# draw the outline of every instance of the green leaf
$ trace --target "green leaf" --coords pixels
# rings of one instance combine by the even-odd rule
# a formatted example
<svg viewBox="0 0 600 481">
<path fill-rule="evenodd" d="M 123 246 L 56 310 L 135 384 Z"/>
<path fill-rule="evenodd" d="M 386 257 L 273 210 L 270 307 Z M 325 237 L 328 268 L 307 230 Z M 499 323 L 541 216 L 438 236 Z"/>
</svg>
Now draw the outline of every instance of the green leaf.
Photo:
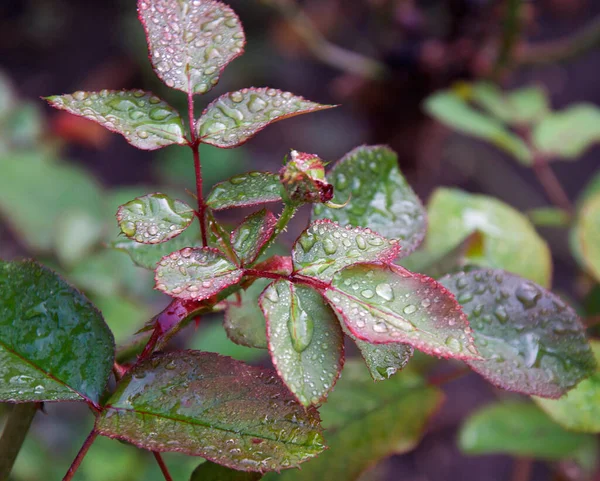
<svg viewBox="0 0 600 481">
<path fill-rule="evenodd" d="M 437 388 L 428 386 L 416 375 L 408 372 L 382 383 L 374 383 L 360 362 L 350 361 L 345 365 L 344 374 L 337 384 L 328 401 L 321 409 L 323 424 L 328 432 L 329 449 L 315 459 L 303 465 L 300 470 L 289 470 L 278 476 L 270 474 L 264 479 L 287 481 L 329 480 L 352 481 L 358 479 L 361 473 L 379 461 L 393 454 L 400 454 L 408 452 L 415 448 L 423 435 L 427 423 L 437 410 L 443 399 L 443 393 Z"/>
<path fill-rule="evenodd" d="M 154 150 L 171 144 L 185 144 L 184 128 L 181 118 L 175 109 L 151 93 L 140 90 L 124 91 L 103 90 L 99 92 L 86 92 L 80 91 L 70 94 L 47 97 L 46 100 L 54 107 L 88 119 L 96 122 L 111 131 L 123 135 L 130 144 L 142 150 Z"/>
<path fill-rule="evenodd" d="M 595 371 L 595 362 L 585 336 L 585 331 L 575 311 L 554 294 L 531 282 L 509 273 L 497 270 L 481 270 L 447 276 L 440 281 L 454 293 L 468 316 L 477 348 L 484 360 L 467 360 L 470 367 L 498 387 L 526 394 L 532 394 L 556 399 Z"/>
<path fill-rule="evenodd" d="M 357 338 L 375 344 L 403 343 L 411 345 L 417 349 L 436 356 L 463 359 L 478 358 L 466 317 L 462 312 L 453 295 L 434 280 L 422 275 L 412 273 L 398 266 L 386 266 L 378 264 L 358 264 L 346 268 L 336 274 L 331 285 L 325 292 L 326 297 L 337 311 L 340 319 Z"/>
<path fill-rule="evenodd" d="M 367 229 L 349 226 L 343 227 L 328 220 L 318 220 L 310 225 L 300 236 L 294 244 L 292 255 L 295 271 L 299 274 L 316 278 L 326 281 L 330 281 L 335 273 L 344 267 L 361 262 L 378 262 L 387 263 L 392 261 L 397 257 L 400 250 L 399 244 L 394 240 L 389 240 Z"/>
<path fill-rule="evenodd" d="M 597 371 L 590 377 L 582 381 L 573 389 L 560 399 L 556 400 L 551 400 L 535 397 L 532 399 L 555 421 L 571 431 L 577 431 L 595 433 L 600 433 L 600 341 L 592 341 L 591 344 L 595 357 L 597 365 Z"/>
<path fill-rule="evenodd" d="M 537 226 L 548 227 L 565 227 L 569 225 L 571 216 L 570 216 L 569 212 L 563 209 L 554 207 L 540 207 L 528 211 L 527 214 L 533 224 Z"/>
<path fill-rule="evenodd" d="M 600 140 L 600 109 L 591 104 L 578 104 L 562 111 L 550 114 L 543 119 L 533 130 L 532 139 L 534 147 L 547 157 L 568 160 L 575 160 L 594 144 Z"/>
<path fill-rule="evenodd" d="M 281 185 L 278 174 L 266 172 L 249 172 L 249 173 L 237 175 L 223 182 L 216 184 L 206 200 L 207 206 L 214 210 L 219 210 L 228 209 L 234 207 L 246 207 L 264 203 L 281 201 Z"/>
<path fill-rule="evenodd" d="M 579 254 L 580 259 L 586 269 L 600 282 L 600 191 L 584 202 L 579 212 L 574 229 L 574 237 L 573 241 Z"/>
<path fill-rule="evenodd" d="M 308 287 L 294 284 L 285 280 L 280 280 L 271 284 L 260 297 L 260 306 L 266 318 L 267 334 L 272 361 L 279 375 L 297 399 L 305 406 L 315 405 L 324 401 L 340 375 L 344 360 L 343 334 L 334 313 L 318 292 Z"/>
<path fill-rule="evenodd" d="M 330 105 L 323 105 L 306 100 L 289 92 L 284 92 L 270 88 L 246 88 L 241 90 L 224 94 L 209 104 L 203 112 L 198 123 L 198 136 L 202 142 L 222 148 L 230 148 L 238 146 L 244 143 L 267 126 L 278 121 L 301 114 L 309 113 L 334 107 Z"/>
<path fill-rule="evenodd" d="M 198 301 L 206 299 L 237 283 L 243 275 L 243 271 L 230 261 L 218 250 L 209 248 L 186 248 L 174 252 L 162 258 L 155 271 L 156 289 L 161 291 L 173 297 Z"/>
<path fill-rule="evenodd" d="M 94 213 L 83 210 L 77 207 L 71 207 L 65 210 L 57 220 L 54 233 L 54 251 L 61 264 L 69 268 L 71 268 L 88 257 L 97 245 L 102 237 L 104 232 L 105 223 L 98 217 Z"/>
<path fill-rule="evenodd" d="M 193 209 L 185 203 L 178 200 L 174 200 L 164 194 L 155 193 L 139 197 L 119 207 L 117 214 L 117 221 L 122 232 L 128 237 L 140 243 L 149 244 L 161 243 L 179 235 L 191 224 L 195 217 Z"/>
<path fill-rule="evenodd" d="M 332 208 L 322 204 L 316 204 L 313 209 L 314 219 L 329 219 L 343 226 L 350 225 L 370 228 L 381 235 L 391 239 L 398 239 L 402 248 L 401 254 L 406 255 L 415 249 L 422 241 L 427 228 L 426 214 L 421 202 L 398 169 L 398 161 L 396 153 L 384 146 L 362 146 L 351 151 L 335 164 L 327 176 L 328 181 L 334 186 L 334 203 L 342 204 L 349 202 L 343 208 Z"/>
<path fill-rule="evenodd" d="M 85 400 L 97 403 L 106 385 L 114 357 L 114 340 L 100 313 L 83 295 L 73 288 L 52 271 L 32 261 L 0 262 L 0 370 L 2 374 L 0 386 L 0 400 L 16 402 Z"/>
<path fill-rule="evenodd" d="M 156 73 L 168 87 L 186 92 L 204 94 L 217 84 L 221 73 L 227 64 L 242 54 L 245 43 L 245 36 L 240 20 L 230 7 L 220 2 L 212 0 L 138 0 L 139 15 L 146 33 L 151 61 Z"/>
<path fill-rule="evenodd" d="M 494 404 L 484 407 L 472 415 L 462 426 L 459 437 L 459 445 L 462 451 L 472 455 L 505 454 L 549 460 L 565 459 L 571 457 L 586 444 L 595 442 L 593 436 L 585 434 L 570 432 L 555 423 L 534 404 L 514 401 Z"/>
<path fill-rule="evenodd" d="M 469 235 L 478 231 L 482 236 L 482 252 L 472 252 L 466 257 L 471 263 L 487 267 L 504 269 L 529 279 L 547 288 L 551 283 L 552 262 L 550 251 L 546 243 L 537 233 L 532 225 L 526 217 L 508 205 L 492 197 L 470 194 L 456 189 L 440 188 L 435 191 L 428 203 L 429 229 L 424 247 L 434 254 L 442 254 L 455 247 Z"/>
<path fill-rule="evenodd" d="M 507 123 L 519 126 L 531 124 L 535 124 L 541 120 L 549 113 L 550 109 L 548 99 L 546 93 L 542 88 L 536 87 L 526 87 L 508 92 L 504 92 L 498 89 L 496 85 L 485 82 L 480 82 L 473 85 L 470 92 L 472 100 L 500 120 Z"/>
<path fill-rule="evenodd" d="M 181 351 L 164 354 L 156 354 L 135 366 L 122 380 L 97 421 L 96 429 L 103 435 L 124 440 L 146 449 L 156 451 L 176 451 L 205 458 L 231 468 L 252 471 L 277 470 L 296 466 L 324 450 L 318 413 L 313 409 L 304 410 L 292 397 L 274 371 L 251 366 L 216 354 L 193 351 Z"/>
<path fill-rule="evenodd" d="M 227 299 L 224 320 L 224 326 L 228 337 L 237 344 L 245 346 L 263 349 L 268 349 L 265 319 L 258 303 L 258 299 L 261 294 L 269 283 L 269 279 L 256 279 L 250 287 L 245 290 L 239 292 Z M 237 298 L 239 294 L 239 301 Z"/>
<path fill-rule="evenodd" d="M 424 106 L 426 112 L 439 121 L 460 132 L 489 142 L 508 153 L 524 165 L 532 165 L 532 155 L 524 141 L 504 127 L 502 123 L 470 107 L 467 103 L 458 93 L 450 91 L 442 91 L 434 94 L 426 99 Z"/>
<path fill-rule="evenodd" d="M 192 474 L 190 481 L 257 481 L 261 479 L 263 475 L 260 473 L 239 471 L 207 461 L 199 465 Z"/>
<path fill-rule="evenodd" d="M 277 220 L 273 214 L 265 209 L 263 209 L 245 218 L 241 225 L 236 228 L 231 234 L 231 244 L 242 265 L 247 265 L 252 263 L 256 260 L 265 244 L 270 240 L 274 233 Z"/>
</svg>

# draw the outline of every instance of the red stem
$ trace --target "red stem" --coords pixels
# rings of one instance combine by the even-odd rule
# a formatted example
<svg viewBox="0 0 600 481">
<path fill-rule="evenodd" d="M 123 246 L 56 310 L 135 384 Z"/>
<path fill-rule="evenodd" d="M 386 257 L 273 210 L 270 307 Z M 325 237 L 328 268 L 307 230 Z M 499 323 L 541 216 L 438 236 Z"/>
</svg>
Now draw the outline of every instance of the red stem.
<svg viewBox="0 0 600 481">
<path fill-rule="evenodd" d="M 157 462 L 166 481 L 173 481 L 173 479 L 170 474 L 166 465 L 160 453 L 155 451 L 152 452 Z"/>
<path fill-rule="evenodd" d="M 546 160 L 546 159 L 540 156 L 535 156 L 533 163 L 533 170 L 549 199 L 558 207 L 563 209 L 568 212 L 573 212 L 573 207 L 567 195 L 560 182 Z"/>
<path fill-rule="evenodd" d="M 324 282 L 313 278 L 294 274 L 288 275 L 254 269 L 244 269 L 244 275 L 262 278 L 277 279 L 282 279 L 294 283 L 307 285 L 317 290 L 324 290 L 330 287 L 330 284 Z"/>
<path fill-rule="evenodd" d="M 63 481 L 70 481 L 73 477 L 81 464 L 86 454 L 98 435 L 94 428 L 88 436 L 85 441 L 77 455 L 63 479 Z"/>
<path fill-rule="evenodd" d="M 196 193 L 198 205 L 197 216 L 199 220 L 201 229 L 202 242 L 204 246 L 208 246 L 206 227 L 206 206 L 203 195 L 203 181 L 200 157 L 199 149 L 200 141 L 196 136 L 194 114 L 194 103 L 192 90 L 188 91 L 188 110 L 190 130 L 190 140 L 189 145 L 193 153 L 195 170 L 196 184 Z"/>
</svg>

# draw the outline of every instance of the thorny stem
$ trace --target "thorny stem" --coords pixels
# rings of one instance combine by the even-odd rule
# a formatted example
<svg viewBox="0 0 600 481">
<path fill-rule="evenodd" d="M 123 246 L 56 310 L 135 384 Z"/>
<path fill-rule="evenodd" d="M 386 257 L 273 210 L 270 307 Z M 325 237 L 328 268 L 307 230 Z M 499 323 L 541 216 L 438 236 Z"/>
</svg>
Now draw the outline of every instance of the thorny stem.
<svg viewBox="0 0 600 481">
<path fill-rule="evenodd" d="M 62 481 L 69 481 L 72 479 L 83 460 L 89 449 L 95 440 L 98 435 L 94 428 L 88 436 L 85 441 L 77 455 Z"/>
<path fill-rule="evenodd" d="M 197 216 L 200 223 L 203 247 L 208 245 L 206 227 L 206 206 L 203 195 L 203 181 L 200 157 L 199 149 L 200 141 L 195 132 L 194 107 L 193 93 L 190 89 L 188 92 L 188 109 L 190 132 L 190 140 L 189 145 L 193 152 L 196 183 L 196 194 L 198 206 Z"/>
<path fill-rule="evenodd" d="M 15 461 L 28 432 L 29 428 L 38 409 L 38 403 L 25 403 L 21 404 L 15 404 L 11 409 L 0 438 L 0 480 L 6 480 L 9 476 Z"/>
<path fill-rule="evenodd" d="M 173 481 L 173 479 L 170 474 L 166 465 L 160 453 L 155 451 L 152 452 L 157 462 L 166 481 Z"/>
</svg>

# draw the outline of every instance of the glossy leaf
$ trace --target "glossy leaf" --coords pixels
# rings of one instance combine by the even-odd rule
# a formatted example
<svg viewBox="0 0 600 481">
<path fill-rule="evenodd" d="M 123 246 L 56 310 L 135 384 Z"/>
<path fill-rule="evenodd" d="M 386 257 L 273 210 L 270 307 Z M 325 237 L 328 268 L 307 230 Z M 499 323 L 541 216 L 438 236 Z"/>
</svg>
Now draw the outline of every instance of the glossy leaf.
<svg viewBox="0 0 600 481">
<path fill-rule="evenodd" d="M 224 94 L 207 106 L 198 122 L 198 136 L 202 142 L 222 148 L 230 148 L 238 146 L 244 143 L 267 126 L 275 122 L 298 115 L 317 111 L 332 108 L 332 105 L 322 105 L 304 99 L 291 93 L 269 88 L 246 88 L 241 90 Z"/>
<path fill-rule="evenodd" d="M 575 238 L 573 240 L 577 247 L 582 262 L 586 269 L 600 282 L 600 191 L 584 202 L 579 212 L 574 229 Z"/>
<path fill-rule="evenodd" d="M 139 197 L 121 206 L 117 213 L 117 221 L 122 232 L 128 237 L 140 243 L 153 244 L 164 242 L 178 235 L 189 226 L 195 217 L 193 209 L 182 201 L 172 199 L 165 194 L 155 193 Z"/>
<path fill-rule="evenodd" d="M 443 401 L 443 393 L 437 388 L 428 386 L 415 374 L 408 372 L 382 383 L 374 383 L 361 362 L 349 361 L 344 369 L 344 374 L 337 384 L 328 401 L 321 409 L 323 424 L 328 433 L 329 449 L 297 470 L 289 470 L 278 476 L 271 474 L 265 476 L 266 480 L 297 481 L 329 480 L 352 481 L 358 479 L 362 472 L 387 456 L 408 452 L 415 448 L 423 435 L 427 423 Z"/>
<path fill-rule="evenodd" d="M 488 405 L 475 413 L 463 424 L 459 437 L 459 446 L 463 452 L 474 455 L 497 454 L 507 454 L 516 456 L 531 457 L 549 460 L 562 459 L 572 457 L 583 445 L 594 442 L 593 436 L 579 433 L 570 432 L 555 423 L 534 404 L 514 401 Z"/>
<path fill-rule="evenodd" d="M 559 158 L 567 160 L 575 160 L 579 157 L 596 142 L 600 141 L 600 109 L 591 104 L 579 104 L 565 110 L 548 115 L 537 125 L 532 134 L 532 140 L 536 149 L 549 158 Z"/>
<path fill-rule="evenodd" d="M 157 354 L 138 364 L 125 375 L 97 421 L 96 429 L 103 435 L 124 440 L 146 449 L 156 451 L 174 451 L 200 456 L 231 468 L 250 471 L 277 470 L 295 466 L 320 453 L 324 448 L 318 413 L 313 409 L 305 410 L 295 401 L 273 371 L 247 365 L 216 354 L 193 351 L 181 351 L 165 354 Z"/>
<path fill-rule="evenodd" d="M 281 200 L 281 191 L 282 187 L 277 174 L 266 172 L 249 172 L 249 173 L 237 175 L 223 182 L 216 184 L 206 200 L 207 206 L 215 210 L 219 210 L 228 209 L 234 207 L 246 207 L 264 203 L 276 202 Z"/>
<path fill-rule="evenodd" d="M 155 277 L 157 289 L 173 297 L 182 299 L 199 300 L 207 299 L 239 281 L 242 277 L 243 271 L 236 266 L 217 250 L 209 248 L 192 248 L 188 247 L 165 256 L 158 264 Z"/>
<path fill-rule="evenodd" d="M 499 387 L 518 392 L 552 398 L 557 398 L 595 371 L 595 362 L 585 336 L 585 331 L 575 311 L 554 294 L 518 276 L 497 270 L 482 270 L 456 274 L 444 278 L 440 281 L 456 295 L 458 301 L 469 318 L 477 348 L 484 359 L 467 361 L 471 368 Z"/>
<path fill-rule="evenodd" d="M 300 274 L 318 278 L 325 281 L 331 280 L 336 272 L 345 267 L 360 262 L 381 262 L 388 263 L 395 259 L 400 251 L 400 247 L 396 240 L 389 240 L 373 232 L 369 229 L 349 226 L 343 227 L 333 222 L 326 220 L 320 220 L 311 224 L 300 236 L 294 244 L 292 255 L 295 271 Z"/>
<path fill-rule="evenodd" d="M 534 397 L 535 402 L 555 421 L 571 431 L 577 431 L 595 433 L 600 433 L 600 341 L 592 341 L 591 345 L 594 352 L 597 365 L 597 371 L 588 378 L 582 381 L 573 389 L 560 399 L 552 400 Z"/>
<path fill-rule="evenodd" d="M 492 143 L 512 156 L 525 165 L 532 165 L 532 155 L 524 141 L 504 127 L 502 123 L 493 118 L 479 112 L 470 106 L 458 93 L 450 91 L 442 91 L 434 94 L 427 98 L 424 105 L 426 112 L 437 120 L 462 133 L 473 136 Z"/>
<path fill-rule="evenodd" d="M 156 73 L 168 87 L 192 93 L 205 93 L 218 83 L 222 71 L 227 64 L 242 54 L 245 43 L 245 36 L 240 20 L 230 7 L 220 2 L 212 0 L 138 0 L 138 12 L 146 33 L 152 65 Z"/>
<path fill-rule="evenodd" d="M 267 279 L 257 279 L 250 287 L 245 290 L 239 292 L 227 299 L 224 320 L 224 326 L 228 337 L 237 344 L 245 346 L 264 349 L 268 349 L 268 344 L 266 334 L 266 329 L 265 318 L 259 306 L 258 298 L 270 281 Z"/>
<path fill-rule="evenodd" d="M 523 125 L 534 124 L 542 120 L 550 111 L 548 99 L 544 90 L 538 87 L 527 87 L 507 92 L 501 91 L 496 85 L 485 82 L 480 82 L 473 85 L 471 89 L 471 94 L 473 101 L 485 109 L 491 114 L 500 120 L 507 123 L 519 126 Z"/>
<path fill-rule="evenodd" d="M 440 188 L 435 191 L 428 204 L 429 228 L 424 247 L 434 254 L 442 254 L 455 247 L 469 235 L 478 231 L 482 237 L 482 249 L 471 251 L 467 256 L 467 260 L 471 263 L 487 267 L 503 269 L 530 279 L 547 288 L 551 283 L 552 264 L 550 251 L 546 243 L 537 233 L 528 219 L 516 210 L 495 198 L 467 193 L 456 189 Z"/>
<path fill-rule="evenodd" d="M 312 216 L 316 219 L 330 219 L 344 226 L 349 224 L 354 226 L 367 227 L 385 237 L 398 240 L 402 248 L 402 255 L 409 255 L 422 241 L 427 227 L 426 212 L 421 202 L 398 169 L 398 161 L 396 153 L 384 146 L 362 146 L 351 151 L 335 164 L 327 176 L 328 181 L 334 186 L 334 203 L 341 204 L 348 202 L 343 208 L 332 208 L 322 204 L 314 205 Z"/>
<path fill-rule="evenodd" d="M 336 274 L 330 287 L 325 291 L 325 295 L 353 335 L 362 340 L 375 344 L 404 343 L 430 354 L 438 356 L 462 359 L 477 358 L 477 352 L 474 347 L 467 319 L 451 293 L 434 280 L 421 275 L 412 273 L 398 266 L 386 266 L 374 264 L 358 264 L 346 268 Z"/>
<path fill-rule="evenodd" d="M 273 363 L 279 375 L 299 401 L 306 406 L 315 405 L 324 401 L 340 375 L 344 360 L 343 334 L 334 313 L 318 292 L 306 286 L 296 285 L 284 280 L 279 280 L 269 285 L 260 298 L 260 306 L 265 316 L 269 348 Z"/>
<path fill-rule="evenodd" d="M 128 142 L 139 149 L 148 150 L 154 150 L 171 144 L 185 144 L 184 127 L 178 112 L 169 105 L 151 93 L 140 90 L 124 91 L 103 90 L 99 92 L 86 92 L 80 91 L 70 94 L 47 97 L 48 102 L 54 107 L 88 119 L 96 122 L 111 131 L 123 135 Z"/>
<path fill-rule="evenodd" d="M 100 313 L 83 295 L 68 284 L 52 271 L 32 261 L 0 262 L 0 400 L 15 402 L 85 400 L 97 403 L 107 383 L 114 356 L 114 340 Z"/>
<path fill-rule="evenodd" d="M 263 248 L 273 235 L 277 221 L 274 215 L 269 211 L 262 209 L 246 218 L 241 225 L 236 228 L 231 234 L 231 244 L 242 265 L 250 264 L 255 261 Z"/>
<path fill-rule="evenodd" d="M 261 479 L 263 475 L 261 473 L 240 471 L 236 470 L 207 461 L 199 465 L 194 471 L 191 476 L 190 481 L 257 481 Z"/>
</svg>

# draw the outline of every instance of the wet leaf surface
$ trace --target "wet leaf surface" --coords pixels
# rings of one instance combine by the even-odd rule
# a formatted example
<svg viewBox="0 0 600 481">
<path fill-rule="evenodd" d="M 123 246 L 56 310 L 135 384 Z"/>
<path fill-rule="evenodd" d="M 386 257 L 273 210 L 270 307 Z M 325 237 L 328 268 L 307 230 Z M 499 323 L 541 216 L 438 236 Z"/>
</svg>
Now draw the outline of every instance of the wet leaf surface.
<svg viewBox="0 0 600 481">
<path fill-rule="evenodd" d="M 192 93 L 205 93 L 218 83 L 222 71 L 227 64 L 242 54 L 245 43 L 245 36 L 240 20 L 231 8 L 223 3 L 212 0 L 138 0 L 138 12 L 146 33 L 151 61 L 156 73 L 168 87 Z"/>
<path fill-rule="evenodd" d="M 114 339 L 98 310 L 81 294 L 52 271 L 32 261 L 0 262 L 0 399 L 13 402 L 87 400 L 97 403 L 106 385 L 114 357 Z"/>
<path fill-rule="evenodd" d="M 331 108 L 331 105 L 323 105 L 306 100 L 289 92 L 284 92 L 271 88 L 247 88 L 242 90 L 227 93 L 218 98 L 208 105 L 198 122 L 198 136 L 202 142 L 219 147 L 226 148 L 235 147 L 244 143 L 260 131 L 270 124 L 294 116 Z"/>
<path fill-rule="evenodd" d="M 499 387 L 517 392 L 553 398 L 559 397 L 595 371 L 595 362 L 582 326 L 575 311 L 554 294 L 518 276 L 497 270 L 480 270 L 443 277 L 440 282 L 453 292 L 469 318 L 476 346 L 484 360 L 467 361 L 471 368 Z"/>
<path fill-rule="evenodd" d="M 262 473 L 239 471 L 207 461 L 197 467 L 192 474 L 190 481 L 257 481 L 261 479 Z"/>
<path fill-rule="evenodd" d="M 245 207 L 265 203 L 276 202 L 281 200 L 281 186 L 278 174 L 266 172 L 248 172 L 248 173 L 237 175 L 223 182 L 216 184 L 206 200 L 207 206 L 214 210 L 219 210 L 228 209 L 234 207 Z"/>
<path fill-rule="evenodd" d="M 360 262 L 390 262 L 395 259 L 400 251 L 400 247 L 396 240 L 389 240 L 373 232 L 369 229 L 348 226 L 344 227 L 328 220 L 320 220 L 315 222 L 301 234 L 294 245 L 292 255 L 295 271 L 299 274 L 316 278 L 326 281 L 331 280 L 336 272 L 345 267 Z"/>
<path fill-rule="evenodd" d="M 88 92 L 78 91 L 72 94 L 52 96 L 45 99 L 54 107 L 96 122 L 111 131 L 123 135 L 128 142 L 139 149 L 148 150 L 154 150 L 171 144 L 185 144 L 184 127 L 178 112 L 169 105 L 151 93 L 140 90 L 120 91 L 103 90 L 99 92 Z"/>
<path fill-rule="evenodd" d="M 174 297 L 182 299 L 199 300 L 207 299 L 239 281 L 242 277 L 243 271 L 230 261 L 220 252 L 215 249 L 207 248 L 187 248 L 174 252 L 162 258 L 155 271 L 156 289 Z"/>
<path fill-rule="evenodd" d="M 157 354 L 139 364 L 123 378 L 96 424 L 99 434 L 124 440 L 146 449 L 158 451 L 176 451 L 199 456 L 235 469 L 251 471 L 265 471 L 293 467 L 320 453 L 324 448 L 318 414 L 314 409 L 305 410 L 292 397 L 274 371 L 250 366 L 216 354 L 193 351 L 181 351 L 165 354 Z"/>
<path fill-rule="evenodd" d="M 341 319 L 356 338 L 375 344 L 404 343 L 432 355 L 462 359 L 477 358 L 477 352 L 474 347 L 467 319 L 454 297 L 448 290 L 434 280 L 421 275 L 412 273 L 398 266 L 385 266 L 374 264 L 358 264 L 347 268 L 337 273 L 330 288 L 325 291 L 325 295 Z"/>
<path fill-rule="evenodd" d="M 324 401 L 338 378 L 344 362 L 344 353 L 343 334 L 334 313 L 318 292 L 306 286 L 296 285 L 284 280 L 279 280 L 270 285 L 260 297 L 260 305 L 266 319 L 268 343 L 273 363 L 279 375 L 299 401 L 306 406 L 314 405 Z"/>
<path fill-rule="evenodd" d="M 350 225 L 368 228 L 389 239 L 397 239 L 402 247 L 401 255 L 407 255 L 417 247 L 423 239 L 427 227 L 426 212 L 421 202 L 398 169 L 398 161 L 396 153 L 384 146 L 362 146 L 351 151 L 336 163 L 328 174 L 327 179 L 334 187 L 334 203 L 340 204 L 349 203 L 342 208 L 334 209 L 322 204 L 315 205 L 313 209 L 314 219 L 330 219 L 343 226 Z"/>
<path fill-rule="evenodd" d="M 277 220 L 273 214 L 265 209 L 263 209 L 245 218 L 241 225 L 236 228 L 231 234 L 231 244 L 242 265 L 247 265 L 255 261 L 259 255 L 264 245 L 270 240 L 274 233 Z"/>
<path fill-rule="evenodd" d="M 191 224 L 195 217 L 193 209 L 183 202 L 172 199 L 165 194 L 155 193 L 136 198 L 118 208 L 117 219 L 121 231 L 128 237 L 140 243 L 153 244 L 164 242 L 180 234 Z"/>
<path fill-rule="evenodd" d="M 239 292 L 239 302 L 236 295 L 229 297 L 226 302 L 227 306 L 225 310 L 224 321 L 224 326 L 228 337 L 234 342 L 244 346 L 264 349 L 268 349 L 265 318 L 259 306 L 258 300 L 260 295 L 271 281 L 268 279 L 258 279 L 247 289 Z"/>
</svg>

